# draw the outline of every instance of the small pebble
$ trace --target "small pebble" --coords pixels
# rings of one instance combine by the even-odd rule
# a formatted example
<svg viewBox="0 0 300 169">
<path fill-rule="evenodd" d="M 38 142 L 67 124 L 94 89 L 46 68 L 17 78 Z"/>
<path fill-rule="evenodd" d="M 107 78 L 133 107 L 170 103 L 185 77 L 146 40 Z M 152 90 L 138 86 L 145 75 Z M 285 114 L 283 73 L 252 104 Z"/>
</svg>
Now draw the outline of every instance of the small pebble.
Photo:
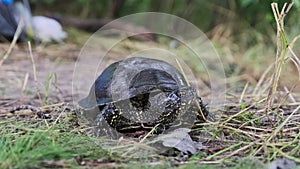
<svg viewBox="0 0 300 169">
<path fill-rule="evenodd" d="M 285 158 L 281 158 L 283 159 L 278 159 L 271 162 L 269 166 L 269 169 L 294 169 L 296 167 L 296 163 L 292 160 Z"/>
</svg>

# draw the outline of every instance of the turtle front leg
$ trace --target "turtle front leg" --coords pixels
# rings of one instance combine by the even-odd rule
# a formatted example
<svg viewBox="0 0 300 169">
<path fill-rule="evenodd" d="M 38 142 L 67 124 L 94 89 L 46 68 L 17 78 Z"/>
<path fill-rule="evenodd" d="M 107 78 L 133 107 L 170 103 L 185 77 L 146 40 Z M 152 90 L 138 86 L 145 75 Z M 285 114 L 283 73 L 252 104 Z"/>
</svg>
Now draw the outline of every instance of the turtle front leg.
<svg viewBox="0 0 300 169">
<path fill-rule="evenodd" d="M 209 112 L 203 102 L 201 98 L 199 97 L 198 96 L 196 101 L 198 102 L 195 104 L 195 106 L 191 106 L 194 107 L 196 106 L 197 110 L 198 114 L 197 115 L 197 119 L 201 121 L 199 122 L 204 122 L 206 121 L 206 117 L 208 117 Z"/>
<path fill-rule="evenodd" d="M 100 111 L 94 121 L 93 128 L 93 134 L 96 136 L 106 136 L 115 139 L 120 137 L 122 135 L 116 130 L 116 126 L 114 125 L 115 119 L 119 113 L 114 104 L 113 103 L 109 103 L 104 106 L 99 107 L 99 111 Z"/>
</svg>

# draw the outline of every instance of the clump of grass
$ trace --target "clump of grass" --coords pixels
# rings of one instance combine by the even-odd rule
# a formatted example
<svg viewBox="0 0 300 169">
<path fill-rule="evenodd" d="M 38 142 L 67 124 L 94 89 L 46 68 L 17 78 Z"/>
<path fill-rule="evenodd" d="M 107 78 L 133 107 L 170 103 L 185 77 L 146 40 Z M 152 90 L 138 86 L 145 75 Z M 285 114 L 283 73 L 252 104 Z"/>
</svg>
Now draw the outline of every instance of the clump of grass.
<svg viewBox="0 0 300 169">
<path fill-rule="evenodd" d="M 30 42 L 28 42 L 29 55 L 31 59 L 33 72 L 33 76 L 35 84 L 35 87 L 36 93 L 38 97 L 40 102 L 44 105 L 48 105 L 49 103 L 49 99 L 51 84 L 54 77 L 54 82 L 56 87 L 57 79 L 57 74 L 55 73 L 49 73 L 46 78 L 46 80 L 44 86 L 45 92 L 43 97 L 39 87 L 39 82 L 37 76 L 36 66 L 34 58 L 32 51 L 32 47 Z"/>
<path fill-rule="evenodd" d="M 277 44 L 276 59 L 274 67 L 274 72 L 271 79 L 271 85 L 272 85 L 269 89 L 268 95 L 266 103 L 266 112 L 270 112 L 269 111 L 274 101 L 274 95 L 277 90 L 278 84 L 282 69 L 284 65 L 284 61 L 287 51 L 288 44 L 285 32 L 284 31 L 284 19 L 286 15 L 292 7 L 293 3 L 289 4 L 288 8 L 286 3 L 285 3 L 281 11 L 282 12 L 279 12 L 278 5 L 277 3 L 272 3 L 271 5 L 276 22 L 277 26 Z"/>
<path fill-rule="evenodd" d="M 37 168 L 43 160 L 68 159 L 72 157 L 75 152 L 72 152 L 71 146 L 67 143 L 64 145 L 60 144 L 56 141 L 59 136 L 54 134 L 56 133 L 51 133 L 51 131 L 46 132 L 34 132 L 25 134 L 20 136 L 16 138 L 6 136 L 1 138 L 1 151 L 0 158 L 2 162 L 1 164 L 1 168 L 10 168 L 14 167 L 19 168 L 27 168 L 32 167 Z"/>
<path fill-rule="evenodd" d="M 57 77 L 56 73 L 51 73 L 49 74 L 48 75 L 44 86 L 45 88 L 45 96 L 43 100 L 43 103 L 47 105 L 49 100 L 48 100 L 49 98 L 50 90 L 52 79 L 53 77 L 56 83 Z"/>
<path fill-rule="evenodd" d="M 104 158 L 108 159 L 112 156 L 102 149 L 89 137 L 81 133 L 81 129 L 76 125 L 76 116 L 74 119 L 74 113 L 70 112 L 64 112 L 65 108 L 57 109 L 56 114 L 53 114 L 54 118 L 53 119 L 45 120 L 36 118 L 26 119 L 14 116 L 5 120 L 2 119 L 0 125 L 0 136 L 1 134 L 0 143 L 0 168 L 40 168 L 41 166 L 50 165 L 50 167 L 55 167 L 72 168 L 72 166 L 78 166 L 77 157 L 82 157 L 82 160 L 93 158 L 99 159 Z M 50 163 L 54 161 L 60 161 L 60 163 Z"/>
</svg>

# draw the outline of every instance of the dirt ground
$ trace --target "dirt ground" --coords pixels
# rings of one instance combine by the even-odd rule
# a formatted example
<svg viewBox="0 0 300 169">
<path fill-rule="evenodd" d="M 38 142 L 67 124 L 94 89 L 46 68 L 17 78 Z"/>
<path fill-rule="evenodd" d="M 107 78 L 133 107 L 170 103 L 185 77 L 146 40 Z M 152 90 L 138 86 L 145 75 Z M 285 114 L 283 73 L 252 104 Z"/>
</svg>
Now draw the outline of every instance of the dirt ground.
<svg viewBox="0 0 300 169">
<path fill-rule="evenodd" d="M 40 106 L 44 104 L 41 100 L 38 99 L 37 92 L 44 96 L 49 95 L 50 102 L 72 102 L 72 78 L 75 62 L 80 51 L 75 45 L 57 44 L 46 46 L 33 47 L 33 53 L 34 65 L 32 62 L 30 55 L 28 46 L 25 44 L 20 44 L 15 46 L 12 52 L 0 68 L 0 106 L 30 104 Z M 1 57 L 8 48 L 10 44 L 0 44 Z M 46 89 L 51 75 L 49 91 Z M 34 74 L 34 72 L 33 67 L 37 68 Z M 35 79 L 35 73 L 37 79 Z"/>
</svg>

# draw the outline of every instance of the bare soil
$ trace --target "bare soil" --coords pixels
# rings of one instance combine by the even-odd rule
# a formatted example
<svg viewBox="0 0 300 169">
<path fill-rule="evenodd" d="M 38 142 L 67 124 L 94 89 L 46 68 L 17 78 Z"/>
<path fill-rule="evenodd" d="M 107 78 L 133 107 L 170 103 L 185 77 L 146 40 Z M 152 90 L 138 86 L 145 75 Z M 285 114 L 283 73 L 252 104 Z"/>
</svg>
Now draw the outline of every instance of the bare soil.
<svg viewBox="0 0 300 169">
<path fill-rule="evenodd" d="M 13 106 L 25 104 L 29 104 L 37 106 L 41 106 L 45 104 L 40 98 L 49 97 L 49 103 L 60 102 L 72 102 L 72 76 L 75 63 L 80 50 L 76 45 L 64 44 L 56 44 L 45 46 L 34 47 L 33 52 L 34 64 L 32 62 L 27 44 L 20 44 L 15 47 L 9 57 L 0 68 L 0 110 L 3 111 L 3 108 Z M 5 51 L 9 48 L 9 44 L 0 44 L 1 57 L 3 56 Z M 49 91 L 47 91 L 46 87 L 49 82 L 50 84 Z M 33 65 L 36 69 L 36 81 L 33 67 Z M 52 75 L 51 80 L 47 80 Z"/>
</svg>

